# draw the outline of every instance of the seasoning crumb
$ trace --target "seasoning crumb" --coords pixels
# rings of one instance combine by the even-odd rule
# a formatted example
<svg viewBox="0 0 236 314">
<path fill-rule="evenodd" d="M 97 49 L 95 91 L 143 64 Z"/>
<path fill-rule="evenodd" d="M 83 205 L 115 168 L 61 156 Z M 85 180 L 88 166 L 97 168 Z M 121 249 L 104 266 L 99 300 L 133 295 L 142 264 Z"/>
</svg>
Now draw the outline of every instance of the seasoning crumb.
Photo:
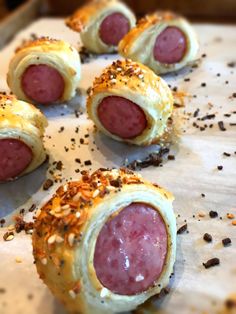
<svg viewBox="0 0 236 314">
<path fill-rule="evenodd" d="M 230 238 L 226 238 L 222 240 L 222 243 L 224 247 L 226 247 L 230 245 L 232 243 Z"/>
<path fill-rule="evenodd" d="M 232 223 L 232 225 L 236 226 L 236 220 L 233 220 Z"/>
<path fill-rule="evenodd" d="M 14 239 L 14 233 L 12 232 L 6 232 L 3 236 L 4 241 L 10 241 Z"/>
<path fill-rule="evenodd" d="M 15 259 L 16 263 L 22 263 L 23 262 L 21 258 L 20 257 L 16 257 Z"/>
<path fill-rule="evenodd" d="M 235 215 L 231 213 L 227 213 L 227 218 L 230 219 L 234 219 L 235 217 Z"/>
<path fill-rule="evenodd" d="M 212 237 L 209 233 L 205 233 L 203 237 L 204 240 L 209 243 L 212 242 Z"/>
<path fill-rule="evenodd" d="M 218 165 L 220 166 L 217 166 L 217 168 L 219 171 L 223 170 L 223 166 L 222 165 Z"/>
<path fill-rule="evenodd" d="M 213 258 L 209 260 L 205 263 L 203 263 L 203 265 L 206 269 L 216 266 L 220 264 L 220 262 L 219 258 Z"/>
<path fill-rule="evenodd" d="M 182 226 L 177 230 L 177 234 L 181 234 L 185 232 L 186 230 L 187 232 L 187 223 Z"/>
<path fill-rule="evenodd" d="M 200 211 L 198 214 L 199 217 L 205 217 L 206 215 L 207 214 L 203 211 Z"/>
</svg>

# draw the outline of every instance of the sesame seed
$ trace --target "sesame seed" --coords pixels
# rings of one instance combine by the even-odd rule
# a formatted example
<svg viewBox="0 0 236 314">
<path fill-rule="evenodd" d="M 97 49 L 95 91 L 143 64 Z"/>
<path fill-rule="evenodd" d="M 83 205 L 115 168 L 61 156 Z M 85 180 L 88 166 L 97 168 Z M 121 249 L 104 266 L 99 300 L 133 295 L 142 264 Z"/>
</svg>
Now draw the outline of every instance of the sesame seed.
<svg viewBox="0 0 236 314">
<path fill-rule="evenodd" d="M 81 214 L 80 212 L 76 212 L 75 216 L 77 217 L 75 218 L 80 218 Z"/>
<path fill-rule="evenodd" d="M 100 191 L 97 189 L 93 192 L 92 198 L 93 197 L 94 198 L 98 196 Z"/>
<path fill-rule="evenodd" d="M 75 299 L 76 298 L 76 294 L 73 290 L 69 290 L 69 294 L 72 299 Z"/>
<path fill-rule="evenodd" d="M 61 236 L 57 235 L 56 237 L 56 241 L 57 243 L 61 243 L 65 241 L 64 240 Z"/>
<path fill-rule="evenodd" d="M 48 244 L 53 244 L 56 240 L 56 235 L 54 234 L 55 235 L 51 235 L 48 239 Z"/>
<path fill-rule="evenodd" d="M 35 217 L 38 218 L 40 216 L 41 212 L 41 211 L 42 210 L 38 209 L 35 214 Z"/>
<path fill-rule="evenodd" d="M 43 265 L 47 265 L 47 258 L 43 258 L 40 260 Z"/>
<path fill-rule="evenodd" d="M 74 245 L 75 234 L 74 233 L 70 233 L 68 237 L 68 242 L 71 247 Z"/>
<path fill-rule="evenodd" d="M 71 206 L 67 204 L 65 205 L 64 205 L 60 208 L 63 210 L 69 209 L 70 207 Z"/>
<path fill-rule="evenodd" d="M 78 202 L 82 194 L 79 192 L 73 197 L 73 201 L 75 202 Z"/>
</svg>

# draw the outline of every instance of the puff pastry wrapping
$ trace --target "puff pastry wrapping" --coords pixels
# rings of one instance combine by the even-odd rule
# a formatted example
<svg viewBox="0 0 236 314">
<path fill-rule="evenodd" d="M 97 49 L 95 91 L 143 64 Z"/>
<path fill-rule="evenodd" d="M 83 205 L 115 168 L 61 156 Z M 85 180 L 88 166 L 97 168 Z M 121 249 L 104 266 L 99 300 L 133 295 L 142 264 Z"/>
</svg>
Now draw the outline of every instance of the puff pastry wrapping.
<svg viewBox="0 0 236 314">
<path fill-rule="evenodd" d="M 87 100 L 87 111 L 89 116 L 100 131 L 116 140 L 138 145 L 149 145 L 153 143 L 157 143 L 167 129 L 167 122 L 173 111 L 173 97 L 170 89 L 165 81 L 159 77 L 151 70 L 142 64 L 127 60 L 122 61 L 118 60 L 104 70 L 100 77 L 97 77 L 94 82 Z M 144 112 L 146 119 L 146 127 L 140 135 L 130 139 L 124 139 L 108 131 L 101 122 L 98 116 L 98 108 L 103 99 L 110 96 L 115 96 L 122 97 L 134 103 Z"/>
<path fill-rule="evenodd" d="M 22 87 L 22 77 L 25 72 L 30 66 L 37 65 L 43 65 L 48 66 L 58 71 L 59 75 L 63 78 L 64 84 L 64 89 L 62 94 L 56 102 L 62 102 L 70 100 L 71 98 L 75 96 L 77 87 L 81 77 L 81 63 L 79 54 L 76 49 L 69 44 L 61 40 L 52 39 L 47 37 L 43 37 L 32 41 L 27 42 L 17 49 L 13 57 L 10 62 L 7 77 L 7 82 L 9 87 L 18 99 L 24 100 L 30 102 L 35 101 L 29 98 L 25 93 Z"/>
<path fill-rule="evenodd" d="M 85 171 L 80 181 L 70 182 L 58 189 L 51 199 L 37 214 L 33 236 L 33 252 L 39 276 L 50 289 L 56 297 L 60 299 L 70 313 L 90 314 L 95 313 L 117 313 L 132 310 L 152 296 L 159 293 L 168 283 L 175 259 L 176 243 L 176 224 L 175 217 L 172 207 L 173 195 L 164 189 L 145 180 L 139 175 L 125 168 L 109 170 L 102 168 L 91 174 Z M 98 279 L 94 267 L 94 250 L 99 232 L 109 218 L 115 213 L 133 202 L 145 202 L 157 210 L 162 217 L 166 227 L 168 236 L 168 243 L 166 260 L 160 276 L 151 287 L 145 291 L 135 295 L 121 295 L 113 293 L 104 287 Z"/>
<path fill-rule="evenodd" d="M 147 16 L 138 21 L 137 25 L 120 41 L 118 50 L 121 55 L 125 57 L 142 63 L 150 67 L 156 74 L 162 74 L 178 70 L 195 60 L 199 47 L 197 36 L 193 28 L 188 21 L 184 18 L 171 12 L 159 11 L 155 13 Z M 181 33 L 185 38 L 186 49 L 182 59 L 177 62 L 171 63 L 164 63 L 155 59 L 154 54 L 154 48 L 157 37 L 162 34 L 168 28 L 173 28 Z"/>
<path fill-rule="evenodd" d="M 12 96 L 0 95 L 0 140 L 8 139 L 19 140 L 25 144 L 31 149 L 32 153 L 32 159 L 30 163 L 24 171 L 19 176 L 23 175 L 32 171 L 44 162 L 46 158 L 46 153 L 43 144 L 43 137 L 45 129 L 47 125 L 47 120 L 45 116 L 37 109 L 32 105 L 28 103 L 18 100 Z"/>
<path fill-rule="evenodd" d="M 127 6 L 123 3 L 117 0 L 94 0 L 85 5 L 77 10 L 73 15 L 66 20 L 66 25 L 70 27 L 71 29 L 80 33 L 81 39 L 84 46 L 86 48 L 90 51 L 98 54 L 105 53 L 109 53 L 117 51 L 117 46 L 112 45 L 108 45 L 101 40 L 100 33 L 100 28 L 101 24 L 106 17 L 114 13 L 118 13 L 122 14 L 126 18 L 127 18 L 130 24 L 130 29 L 135 26 L 136 20 L 135 16 Z"/>
</svg>

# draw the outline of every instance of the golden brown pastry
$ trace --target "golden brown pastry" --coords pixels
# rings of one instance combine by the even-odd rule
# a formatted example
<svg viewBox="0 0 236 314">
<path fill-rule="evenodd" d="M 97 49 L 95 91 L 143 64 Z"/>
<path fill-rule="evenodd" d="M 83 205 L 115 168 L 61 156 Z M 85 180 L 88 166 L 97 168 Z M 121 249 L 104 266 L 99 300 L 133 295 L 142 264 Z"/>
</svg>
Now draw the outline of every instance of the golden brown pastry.
<svg viewBox="0 0 236 314">
<path fill-rule="evenodd" d="M 37 109 L 33 106 L 25 102 L 17 100 L 15 97 L 1 94 L 0 97 L 0 173 L 0 182 L 12 180 L 27 173 L 32 171 L 40 165 L 46 158 L 46 154 L 43 145 L 43 136 L 45 128 L 47 125 L 46 117 Z"/>
<path fill-rule="evenodd" d="M 33 251 L 38 272 L 40 277 L 53 293 L 65 306 L 70 313 L 91 314 L 104 313 L 116 313 L 132 310 L 152 296 L 159 293 L 169 282 L 169 277 L 172 272 L 176 253 L 176 224 L 175 217 L 172 207 L 173 196 L 164 189 L 143 179 L 140 175 L 134 173 L 127 169 L 116 169 L 110 170 L 102 168 L 90 175 L 85 170 L 80 181 L 68 183 L 58 189 L 52 198 L 37 214 L 33 236 Z"/>
<path fill-rule="evenodd" d="M 166 73 L 178 70 L 182 68 L 195 59 L 198 51 L 199 46 L 196 34 L 194 30 L 187 20 L 171 12 L 164 12 L 160 11 L 141 19 L 137 24 L 137 26 L 128 33 L 119 44 L 119 53 L 123 56 L 147 65 L 157 74 Z"/>
<path fill-rule="evenodd" d="M 10 63 L 7 78 L 8 85 L 12 91 L 19 99 L 41 104 L 48 104 L 68 101 L 75 95 L 81 75 L 81 68 L 80 57 L 76 49 L 64 41 L 46 38 L 42 38 L 28 42 L 21 47 L 17 49 L 15 54 Z"/>
<path fill-rule="evenodd" d="M 155 74 L 152 70 L 141 64 L 127 60 L 120 61 L 118 60 L 104 70 L 100 77 L 96 78 L 87 100 L 87 108 L 88 114 L 99 130 L 116 140 L 138 145 L 149 145 L 158 141 L 165 131 L 167 127 L 167 121 L 171 114 L 173 109 L 173 99 L 172 94 L 166 82 Z"/>
<path fill-rule="evenodd" d="M 126 5 L 117 0 L 96 0 L 90 2 L 75 12 L 71 17 L 66 20 L 66 24 L 72 29 L 80 33 L 81 39 L 84 46 L 88 50 L 95 53 L 110 53 L 116 51 L 119 42 L 130 29 L 135 26 L 136 19 L 134 15 Z"/>
</svg>

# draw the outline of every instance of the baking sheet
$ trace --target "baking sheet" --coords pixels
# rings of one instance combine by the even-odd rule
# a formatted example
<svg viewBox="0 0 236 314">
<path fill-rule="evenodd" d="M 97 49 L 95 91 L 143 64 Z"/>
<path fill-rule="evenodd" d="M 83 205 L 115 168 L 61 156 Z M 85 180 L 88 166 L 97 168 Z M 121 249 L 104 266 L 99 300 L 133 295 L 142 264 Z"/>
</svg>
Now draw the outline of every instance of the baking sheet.
<svg viewBox="0 0 236 314">
<path fill-rule="evenodd" d="M 236 98 L 232 97 L 236 90 L 236 68 L 226 65 L 236 60 L 236 26 L 226 26 L 199 24 L 194 26 L 199 35 L 201 46 L 198 67 L 184 69 L 177 74 L 168 75 L 164 77 L 172 87 L 177 86 L 179 90 L 198 97 L 185 97 L 185 116 L 189 117 L 179 144 L 173 148 L 176 160 L 165 162 L 163 167 L 142 169 L 141 173 L 144 177 L 165 187 L 175 194 L 174 206 L 179 227 L 187 221 L 189 232 L 178 236 L 177 258 L 174 275 L 170 284 L 170 293 L 159 299 L 155 298 L 143 306 L 137 313 L 185 314 L 194 313 L 225 313 L 223 304 L 228 297 L 236 292 L 236 228 L 226 216 L 228 212 L 236 214 L 236 126 L 230 126 L 229 123 L 236 123 L 236 114 L 226 117 L 222 115 L 236 111 Z M 67 179 L 76 179 L 81 176 L 74 171 L 78 168 L 94 170 L 101 166 L 121 166 L 126 158 L 132 160 L 138 157 L 142 158 L 152 151 L 156 151 L 158 147 L 138 148 L 116 142 L 100 134 L 93 132 L 93 123 L 87 120 L 84 107 L 87 88 L 91 86 L 93 78 L 100 73 L 103 68 L 117 58 L 117 55 L 100 57 L 82 66 L 82 79 L 79 85 L 80 94 L 69 104 L 45 108 L 41 108 L 50 121 L 46 132 L 45 145 L 50 155 L 50 162 L 43 165 L 34 172 L 14 182 L 0 185 L 0 216 L 11 220 L 12 215 L 23 208 L 27 211 L 33 203 L 39 206 L 44 203 L 56 189 L 57 183 L 48 191 L 42 191 L 42 184 L 49 176 L 52 162 L 61 160 L 63 164 L 63 182 Z M 0 314 L 61 314 L 65 313 L 62 307 L 38 278 L 33 261 L 30 236 L 22 233 L 15 236 L 14 240 L 7 242 L 3 241 L 2 236 L 8 229 L 0 227 Z M 79 36 L 65 27 L 61 19 L 44 18 L 35 22 L 17 35 L 13 41 L 0 52 L 0 90 L 8 91 L 5 79 L 9 62 L 14 50 L 24 39 L 28 39 L 32 33 L 64 39 L 78 47 Z M 220 257 L 220 266 L 206 270 L 202 263 L 213 257 Z M 209 114 L 216 114 L 216 118 L 212 120 L 199 121 L 191 115 L 198 107 L 200 110 L 199 117 Z M 86 160 L 92 160 L 92 166 L 82 168 L 75 162 L 75 158 L 80 158 L 82 163 Z M 213 127 L 202 131 L 192 126 L 193 122 L 203 125 L 212 123 Z M 221 242 L 224 237 L 230 237 L 233 244 L 225 249 Z M 206 243 L 202 238 L 206 231 L 213 236 L 213 243 Z M 211 219 L 208 214 L 210 210 L 217 210 L 219 218 Z M 224 121 L 226 131 L 221 132 L 217 124 L 220 119 Z M 80 144 L 80 138 L 84 138 L 84 134 L 90 134 L 84 144 Z M 73 110 L 78 110 L 82 113 L 77 119 Z M 76 138 L 76 146 L 72 146 L 71 138 Z M 206 213 L 205 217 L 197 217 L 200 212 Z M 33 214 L 26 214 L 26 219 L 30 220 Z M 223 152 L 231 153 L 230 157 L 223 156 Z M 217 169 L 218 165 L 224 166 L 222 172 Z M 65 129 L 62 133 L 58 132 L 63 125 Z M 79 133 L 74 132 L 79 126 Z M 65 147 L 70 148 L 66 154 Z M 206 83 L 205 88 L 201 83 Z M 200 196 L 204 193 L 205 197 Z"/>
</svg>

